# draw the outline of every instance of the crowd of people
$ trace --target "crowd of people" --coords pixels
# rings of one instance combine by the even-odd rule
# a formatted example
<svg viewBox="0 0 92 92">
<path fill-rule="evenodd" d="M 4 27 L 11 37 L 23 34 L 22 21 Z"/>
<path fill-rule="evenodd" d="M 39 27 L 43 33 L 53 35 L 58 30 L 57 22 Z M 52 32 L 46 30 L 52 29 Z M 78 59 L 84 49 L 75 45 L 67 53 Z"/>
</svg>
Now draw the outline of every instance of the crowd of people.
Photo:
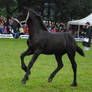
<svg viewBox="0 0 92 92">
<path fill-rule="evenodd" d="M 7 31 L 5 26 L 6 20 L 4 17 L 0 16 L 0 33 L 6 33 Z"/>
<path fill-rule="evenodd" d="M 23 25 L 23 28 L 20 27 L 19 29 L 19 27 L 15 29 L 14 30 L 12 25 L 14 21 L 11 17 L 9 20 L 9 23 L 7 27 L 7 22 L 6 18 L 5 18 L 1 16 L 0 17 L 0 34 L 12 34 L 14 38 L 17 38 L 21 35 L 26 35 L 24 34 L 28 35 L 29 34 L 28 31 L 28 25 L 26 24 Z M 56 24 L 52 23 L 47 24 L 49 25 L 46 24 L 48 29 L 48 32 L 65 32 L 66 30 L 65 24 L 63 22 L 61 23 L 54 23 Z M 8 30 L 7 28 L 8 26 Z"/>
<path fill-rule="evenodd" d="M 26 24 L 23 25 L 23 28 L 18 28 L 18 27 L 15 29 L 14 30 L 12 23 L 13 25 L 14 20 L 11 18 L 9 19 L 9 23 L 7 27 L 7 22 L 6 18 L 5 18 L 1 16 L 0 17 L 0 34 L 12 34 L 14 38 L 17 38 L 22 34 L 26 35 L 24 34 L 28 35 L 28 25 Z"/>
<path fill-rule="evenodd" d="M 51 23 L 46 27 L 48 28 L 48 32 L 65 32 L 66 30 L 65 24 L 62 22 L 63 23 L 58 23 L 58 22 L 54 24 L 52 23 Z"/>
<path fill-rule="evenodd" d="M 0 34 L 12 34 L 14 38 L 17 38 L 21 35 L 28 35 L 29 34 L 28 31 L 28 25 L 26 24 L 23 25 L 23 28 L 16 27 L 16 29 L 14 29 L 12 25 L 14 21 L 11 17 L 9 20 L 8 31 L 7 28 L 7 22 L 6 18 L 5 18 L 1 16 L 0 17 Z M 66 32 L 66 27 L 64 23 L 63 22 L 59 23 L 58 22 L 54 23 L 46 23 L 48 24 L 45 23 L 47 27 L 49 33 L 50 32 Z M 68 31 L 72 32 L 73 35 L 76 35 L 76 31 L 72 31 L 70 30 Z"/>
<path fill-rule="evenodd" d="M 12 34 L 14 38 L 17 38 L 21 35 L 28 35 L 29 34 L 28 31 L 28 25 L 26 24 L 23 25 L 23 28 L 19 27 L 21 28 L 17 27 L 16 26 L 16 30 L 15 28 L 14 30 L 12 25 L 14 21 L 11 17 L 9 20 L 8 31 L 7 28 L 7 22 L 6 18 L 5 18 L 1 16 L 0 17 L 0 34 Z M 50 32 L 66 32 L 67 31 L 66 28 L 65 24 L 63 22 L 59 23 L 57 22 L 55 23 L 45 23 L 47 27 L 49 33 Z M 72 33 L 74 37 L 77 37 L 78 31 L 77 32 L 76 28 L 70 28 L 68 31 Z M 80 36 L 83 36 L 84 38 L 85 34 L 85 31 L 82 27 L 80 33 L 79 31 Z"/>
</svg>

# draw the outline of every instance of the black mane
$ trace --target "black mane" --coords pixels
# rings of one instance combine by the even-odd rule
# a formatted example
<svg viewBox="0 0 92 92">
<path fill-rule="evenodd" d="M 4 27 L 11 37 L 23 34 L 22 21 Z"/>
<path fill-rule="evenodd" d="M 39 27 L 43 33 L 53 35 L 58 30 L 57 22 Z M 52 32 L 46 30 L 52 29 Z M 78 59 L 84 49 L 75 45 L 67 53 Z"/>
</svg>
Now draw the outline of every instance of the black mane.
<svg viewBox="0 0 92 92">
<path fill-rule="evenodd" d="M 33 13 L 39 21 L 41 25 L 41 26 L 45 31 L 49 31 L 48 30 L 45 24 L 44 24 L 42 19 L 40 15 L 35 12 L 34 10 L 30 9 L 29 11 Z"/>
</svg>

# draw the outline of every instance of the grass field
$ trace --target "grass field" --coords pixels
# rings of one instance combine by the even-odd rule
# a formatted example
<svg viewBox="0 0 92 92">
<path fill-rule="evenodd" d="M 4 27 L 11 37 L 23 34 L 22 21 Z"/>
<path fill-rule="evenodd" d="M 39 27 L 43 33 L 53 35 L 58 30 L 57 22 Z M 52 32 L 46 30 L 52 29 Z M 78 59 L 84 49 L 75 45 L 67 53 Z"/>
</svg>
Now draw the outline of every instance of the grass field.
<svg viewBox="0 0 92 92">
<path fill-rule="evenodd" d="M 63 58 L 64 67 L 58 73 L 55 77 L 52 83 L 48 83 L 48 78 L 50 74 L 56 67 L 56 63 L 55 59 L 53 55 L 52 56 L 40 55 L 33 67 L 32 70 L 32 72 L 30 76 L 28 81 L 27 81 L 26 85 L 21 84 L 21 80 L 23 77 L 25 73 L 24 72 L 21 68 L 20 59 L 20 55 L 25 49 L 26 51 L 27 46 L 26 44 L 26 40 L 20 39 L 0 39 L 0 92 L 92 92 L 92 48 L 91 46 L 90 51 L 85 51 L 85 53 L 86 57 L 83 57 L 78 54 L 76 54 L 76 61 L 78 66 L 77 77 L 78 87 L 71 87 L 70 85 L 72 82 L 73 78 L 73 74 L 72 70 L 71 65 L 67 56 L 68 55 L 64 55 Z M 31 58 L 31 56 L 25 58 L 26 64 L 28 64 L 28 63 Z M 82 49 L 83 47 L 80 42 L 77 44 L 81 46 Z"/>
</svg>

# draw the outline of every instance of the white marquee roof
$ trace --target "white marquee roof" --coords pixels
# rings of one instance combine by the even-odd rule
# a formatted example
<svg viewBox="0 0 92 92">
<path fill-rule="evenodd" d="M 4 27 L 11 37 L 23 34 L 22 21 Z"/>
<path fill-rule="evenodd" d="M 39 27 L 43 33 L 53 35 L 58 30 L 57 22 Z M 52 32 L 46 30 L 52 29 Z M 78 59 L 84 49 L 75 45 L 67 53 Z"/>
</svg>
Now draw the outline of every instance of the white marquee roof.
<svg viewBox="0 0 92 92">
<path fill-rule="evenodd" d="M 87 22 L 89 22 L 92 27 L 92 12 L 91 14 L 84 18 L 79 20 L 69 21 L 68 24 L 73 25 L 83 25 Z"/>
</svg>

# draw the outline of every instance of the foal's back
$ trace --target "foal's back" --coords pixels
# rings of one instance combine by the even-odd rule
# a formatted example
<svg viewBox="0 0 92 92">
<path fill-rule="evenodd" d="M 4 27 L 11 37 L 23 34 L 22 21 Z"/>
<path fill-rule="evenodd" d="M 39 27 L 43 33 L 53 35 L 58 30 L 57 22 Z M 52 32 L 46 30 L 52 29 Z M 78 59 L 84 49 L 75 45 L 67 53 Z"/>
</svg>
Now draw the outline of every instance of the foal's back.
<svg viewBox="0 0 92 92">
<path fill-rule="evenodd" d="M 53 54 L 53 53 L 65 51 L 69 48 L 69 49 L 73 47 L 73 46 L 77 46 L 76 45 L 75 41 L 70 33 L 66 32 L 60 32 L 54 33 L 45 32 L 41 33 L 40 37 L 37 38 L 39 44 L 40 43 L 38 46 L 37 44 L 38 48 L 42 49 L 43 53 L 48 53 L 51 54 L 49 53 Z"/>
<path fill-rule="evenodd" d="M 72 38 L 72 34 L 68 32 L 58 32 L 54 33 L 50 32 L 52 33 L 46 32 L 43 33 L 43 39 L 45 37 L 48 41 L 49 42 L 53 44 L 53 45 L 57 44 L 55 45 L 65 45 L 63 46 L 71 44 L 71 45 L 74 44 L 72 45 L 76 44 L 76 43 L 73 37 Z"/>
</svg>

